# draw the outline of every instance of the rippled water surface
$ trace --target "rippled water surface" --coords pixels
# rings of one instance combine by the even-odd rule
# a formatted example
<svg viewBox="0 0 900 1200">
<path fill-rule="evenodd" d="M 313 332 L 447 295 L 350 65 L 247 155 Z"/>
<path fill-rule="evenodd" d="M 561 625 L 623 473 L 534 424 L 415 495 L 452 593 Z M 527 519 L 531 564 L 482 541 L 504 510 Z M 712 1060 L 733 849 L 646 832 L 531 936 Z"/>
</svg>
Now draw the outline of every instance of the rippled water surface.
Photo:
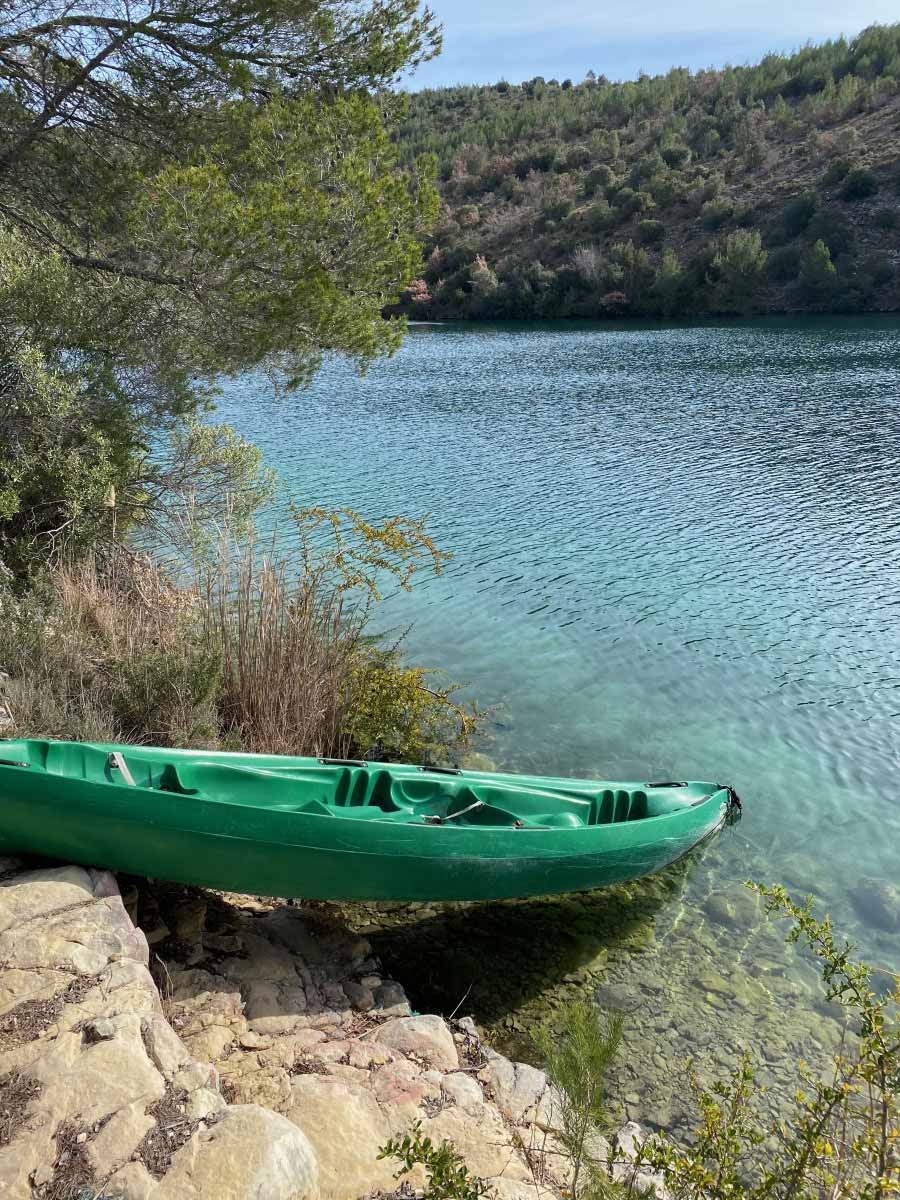
<svg viewBox="0 0 900 1200">
<path fill-rule="evenodd" d="M 255 378 L 230 385 L 221 403 L 222 415 L 261 446 L 289 494 L 304 503 L 348 504 L 371 516 L 432 513 L 432 534 L 455 557 L 443 575 L 388 603 L 384 624 L 414 620 L 408 653 L 467 681 L 481 703 L 501 705 L 492 756 L 505 767 L 626 779 L 701 778 L 731 781 L 745 800 L 745 819 L 696 861 L 656 917 L 651 951 L 621 960 L 617 978 L 644 998 L 666 970 L 686 1009 L 707 1002 L 716 1021 L 715 988 L 690 998 L 698 932 L 722 948 L 718 972 L 747 970 L 761 954 L 720 910 L 748 872 L 815 893 L 871 958 L 896 970 L 900 957 L 887 890 L 880 908 L 858 895 L 860 879 L 900 880 L 900 779 L 897 731 L 900 714 L 900 478 L 900 320 L 880 318 L 653 328 L 569 325 L 420 327 L 411 331 L 401 354 L 359 378 L 344 362 L 328 362 L 311 390 L 283 401 Z M 775 1009 L 792 1004 L 789 985 L 768 991 Z"/>
</svg>

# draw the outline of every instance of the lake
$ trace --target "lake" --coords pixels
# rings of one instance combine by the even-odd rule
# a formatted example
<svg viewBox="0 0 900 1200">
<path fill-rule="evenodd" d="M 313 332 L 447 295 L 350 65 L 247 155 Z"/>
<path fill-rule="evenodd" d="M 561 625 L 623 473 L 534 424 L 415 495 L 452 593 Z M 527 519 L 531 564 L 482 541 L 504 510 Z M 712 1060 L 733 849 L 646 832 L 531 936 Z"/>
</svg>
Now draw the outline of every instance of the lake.
<svg viewBox="0 0 900 1200">
<path fill-rule="evenodd" d="M 891 970 L 900 962 L 900 780 L 897 731 L 900 714 L 900 318 L 764 320 L 684 326 L 570 324 L 425 326 L 412 329 L 400 354 L 359 377 L 345 362 L 328 360 L 310 390 L 282 400 L 258 377 L 227 385 L 220 414 L 261 447 L 287 495 L 304 504 L 350 505 L 369 517 L 431 514 L 430 531 L 453 559 L 439 579 L 419 576 L 412 594 L 389 597 L 378 620 L 387 628 L 413 622 L 407 654 L 466 682 L 481 704 L 498 706 L 488 753 L 502 768 L 625 779 L 702 778 L 734 784 L 744 802 L 744 819 L 691 861 L 650 914 L 651 937 L 613 952 L 602 975 L 609 997 L 633 1011 L 632 1041 L 619 1080 L 634 1115 L 677 1127 L 686 1117 L 672 1064 L 724 1041 L 726 1056 L 771 1037 L 782 1055 L 828 1053 L 838 1026 L 826 1016 L 784 1020 L 813 1003 L 818 987 L 807 963 L 786 949 L 740 886 L 747 874 L 813 894 L 865 956 Z"/>
</svg>

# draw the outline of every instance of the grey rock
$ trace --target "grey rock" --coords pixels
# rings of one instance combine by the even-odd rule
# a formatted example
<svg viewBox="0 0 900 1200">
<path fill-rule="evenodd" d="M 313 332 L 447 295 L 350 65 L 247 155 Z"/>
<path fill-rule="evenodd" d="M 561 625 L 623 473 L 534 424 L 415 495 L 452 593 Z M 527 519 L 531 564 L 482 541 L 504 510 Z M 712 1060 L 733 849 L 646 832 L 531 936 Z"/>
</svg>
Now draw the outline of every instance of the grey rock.
<svg viewBox="0 0 900 1200">
<path fill-rule="evenodd" d="M 876 878 L 866 877 L 850 890 L 850 895 L 855 908 L 862 920 L 878 929 L 891 932 L 900 931 L 900 887 L 893 883 Z"/>
</svg>

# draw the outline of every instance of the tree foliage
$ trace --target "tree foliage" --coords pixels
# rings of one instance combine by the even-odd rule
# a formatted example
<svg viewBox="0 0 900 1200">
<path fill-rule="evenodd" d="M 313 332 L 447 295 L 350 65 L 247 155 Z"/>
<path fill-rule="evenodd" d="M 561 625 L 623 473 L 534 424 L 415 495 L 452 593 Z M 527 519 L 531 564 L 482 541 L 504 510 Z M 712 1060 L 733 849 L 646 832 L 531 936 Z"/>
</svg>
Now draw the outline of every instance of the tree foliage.
<svg viewBox="0 0 900 1200">
<path fill-rule="evenodd" d="M 435 52 L 439 41 L 432 17 L 413 0 L 375 0 L 366 6 L 339 0 L 234 0 L 221 6 L 190 0 L 176 7 L 88 0 L 82 7 L 52 0 L 37 5 L 0 6 L 0 380 L 5 439 L 0 448 L 0 552 L 18 563 L 62 537 L 77 546 L 138 519 L 168 479 L 194 472 L 233 497 L 260 494 L 251 451 L 225 434 L 203 436 L 187 427 L 209 407 L 217 377 L 260 367 L 289 387 L 306 381 L 324 351 L 339 351 L 364 363 L 396 348 L 403 327 L 380 315 L 418 272 L 421 239 L 437 211 L 427 160 L 400 171 L 384 121 L 395 105 L 380 93 L 401 71 Z M 226 486 L 228 465 L 237 469 L 233 486 Z"/>
</svg>

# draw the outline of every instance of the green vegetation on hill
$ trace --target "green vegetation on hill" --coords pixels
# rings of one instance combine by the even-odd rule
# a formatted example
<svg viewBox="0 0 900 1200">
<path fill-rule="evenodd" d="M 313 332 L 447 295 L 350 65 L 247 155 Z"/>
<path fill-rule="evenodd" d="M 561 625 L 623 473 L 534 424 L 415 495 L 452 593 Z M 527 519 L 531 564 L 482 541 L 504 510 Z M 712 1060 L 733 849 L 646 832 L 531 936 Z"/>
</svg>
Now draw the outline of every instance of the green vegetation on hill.
<svg viewBox="0 0 900 1200">
<path fill-rule="evenodd" d="M 520 318 L 640 315 L 666 317 L 711 313 L 895 310 L 900 300 L 900 25 L 870 27 L 852 41 L 840 39 L 787 56 L 770 54 L 757 65 L 694 73 L 683 69 L 619 84 L 591 74 L 581 83 L 537 78 L 524 83 L 425 90 L 413 95 L 398 137 L 404 159 L 431 152 L 438 160 L 443 205 L 426 253 L 425 269 L 405 295 L 404 309 L 416 318 Z"/>
</svg>

